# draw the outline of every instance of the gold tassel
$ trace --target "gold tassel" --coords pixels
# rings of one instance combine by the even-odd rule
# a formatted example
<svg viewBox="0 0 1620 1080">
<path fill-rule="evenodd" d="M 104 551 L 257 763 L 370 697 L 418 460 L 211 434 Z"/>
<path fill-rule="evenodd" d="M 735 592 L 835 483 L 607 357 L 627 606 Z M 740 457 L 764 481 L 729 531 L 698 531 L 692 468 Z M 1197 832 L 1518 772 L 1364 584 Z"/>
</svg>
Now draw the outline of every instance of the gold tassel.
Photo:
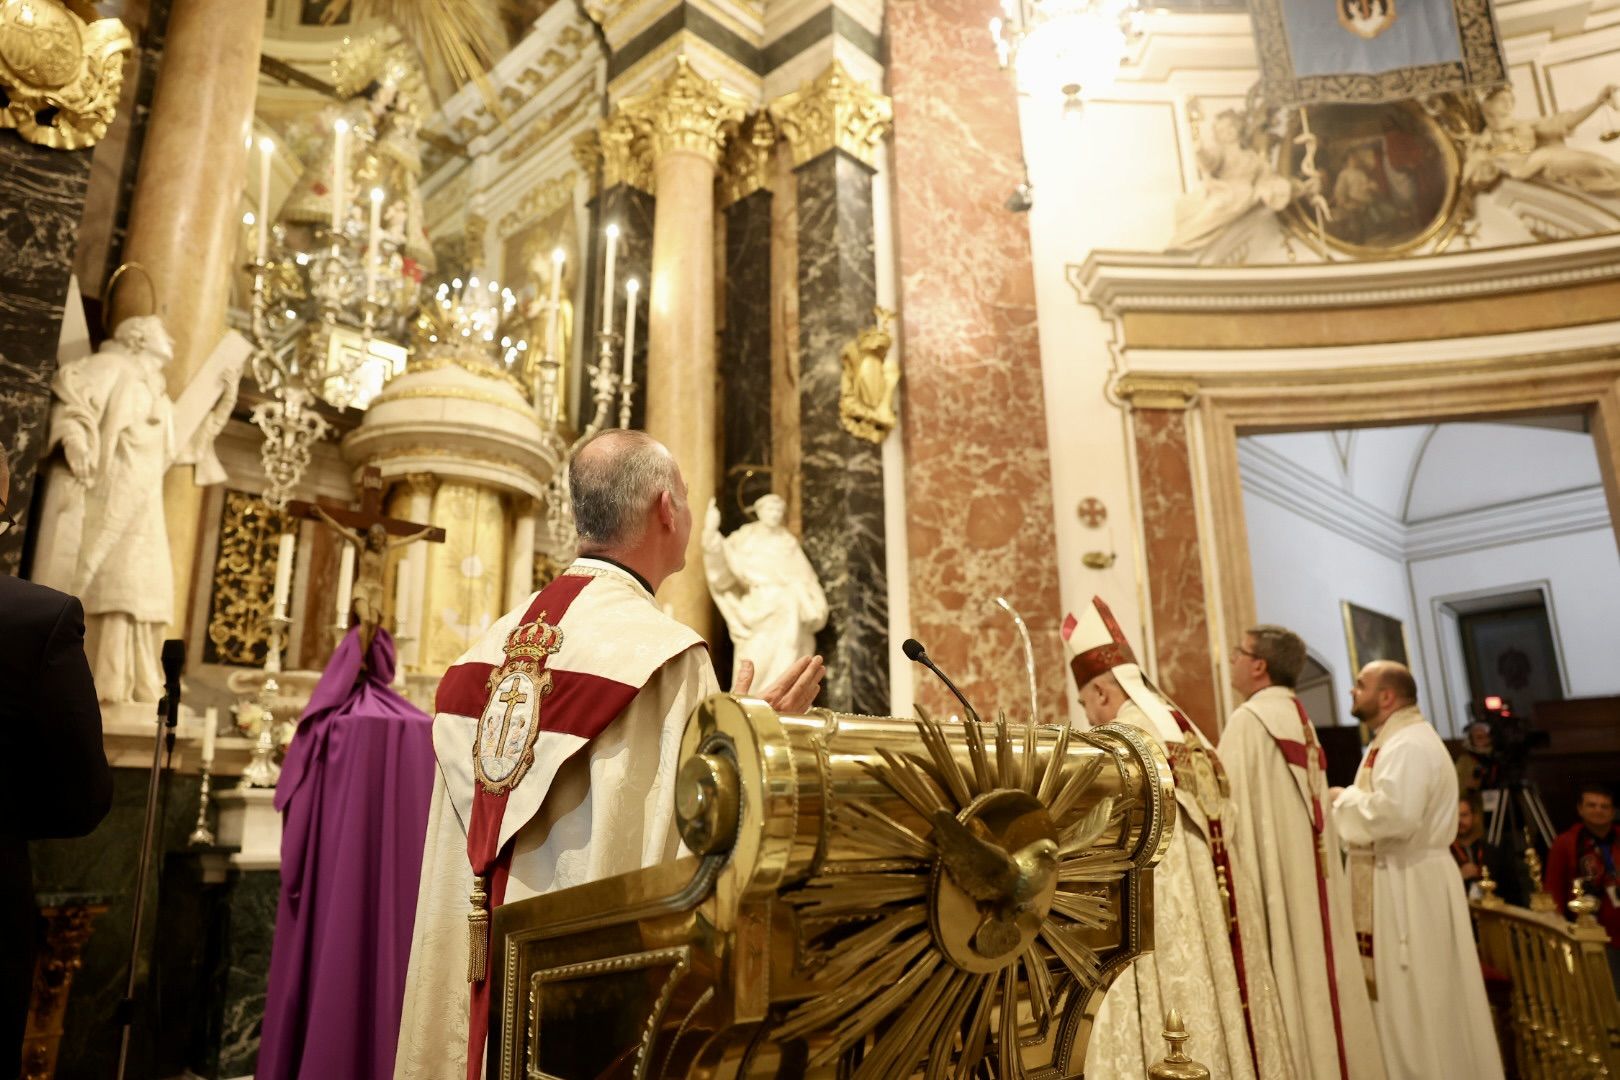
<svg viewBox="0 0 1620 1080">
<path fill-rule="evenodd" d="M 474 881 L 470 900 L 472 908 L 468 916 L 469 932 L 468 982 L 481 983 L 487 976 L 489 916 L 485 876 L 477 876 Z"/>
</svg>

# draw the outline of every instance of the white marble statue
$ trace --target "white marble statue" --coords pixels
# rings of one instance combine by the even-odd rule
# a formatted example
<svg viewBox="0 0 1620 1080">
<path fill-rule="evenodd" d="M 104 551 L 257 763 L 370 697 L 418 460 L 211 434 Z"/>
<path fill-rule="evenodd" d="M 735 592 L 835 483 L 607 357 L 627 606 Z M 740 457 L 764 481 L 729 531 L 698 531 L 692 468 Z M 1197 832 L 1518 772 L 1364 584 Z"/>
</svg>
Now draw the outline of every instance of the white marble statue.
<svg viewBox="0 0 1620 1080">
<path fill-rule="evenodd" d="M 1277 172 L 1268 154 L 1245 142 L 1241 115 L 1228 109 L 1215 117 L 1210 129 L 1211 140 L 1200 140 L 1197 157 L 1203 177 L 1202 187 L 1179 198 L 1175 210 L 1175 228 L 1168 250 L 1183 251 L 1202 248 L 1259 204 L 1274 212 L 1283 210 L 1297 193 L 1288 179 Z"/>
<path fill-rule="evenodd" d="M 814 651 L 814 634 L 827 623 L 828 607 L 824 591 L 796 537 L 783 524 L 787 503 L 779 496 L 771 493 L 753 503 L 758 520 L 744 525 L 725 538 L 720 534 L 720 512 L 714 500 L 709 502 L 702 538 L 705 572 L 710 591 L 725 620 L 735 647 L 734 673 L 743 661 L 751 661 L 755 667 L 754 686 L 770 685 L 798 659 Z"/>
<path fill-rule="evenodd" d="M 173 357 L 173 343 L 158 316 L 125 318 L 99 352 L 64 362 L 51 383 L 54 397 L 47 453 L 62 452 L 50 460 L 33 578 L 40 583 L 78 596 L 85 611 L 86 643 L 99 698 L 105 702 L 156 702 L 162 694 L 161 641 L 173 615 L 174 588 L 163 502 L 163 477 L 172 463 L 213 461 L 211 446 L 235 403 L 240 365 L 206 366 L 201 376 L 214 380 L 210 406 L 193 431 L 176 436 L 172 402 L 167 394 L 164 370 Z"/>
<path fill-rule="evenodd" d="M 1490 94 L 1483 102 L 1484 129 L 1468 138 L 1463 174 L 1464 183 L 1477 187 L 1488 187 L 1504 176 L 1517 180 L 1537 180 L 1589 194 L 1620 196 L 1620 163 L 1599 153 L 1567 147 L 1564 140 L 1606 103 L 1612 102 L 1619 88 L 1610 83 L 1591 102 L 1579 108 L 1532 120 L 1515 118 L 1516 97 L 1511 89 L 1505 87 Z"/>
</svg>

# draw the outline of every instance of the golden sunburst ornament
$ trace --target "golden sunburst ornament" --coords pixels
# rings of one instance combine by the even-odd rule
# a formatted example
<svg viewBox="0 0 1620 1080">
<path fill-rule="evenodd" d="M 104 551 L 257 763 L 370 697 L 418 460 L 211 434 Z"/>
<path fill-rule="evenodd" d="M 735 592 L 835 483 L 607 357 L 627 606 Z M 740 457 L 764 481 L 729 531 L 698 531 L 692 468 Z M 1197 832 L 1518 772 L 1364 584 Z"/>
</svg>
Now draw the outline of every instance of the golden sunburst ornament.
<svg viewBox="0 0 1620 1080">
<path fill-rule="evenodd" d="M 1156 862 L 1164 838 L 1154 834 L 1127 851 L 1129 799 L 1084 799 L 1116 751 L 1095 736 L 1061 727 L 1043 750 L 1036 725 L 1027 725 L 1017 746 L 1004 716 L 992 725 L 966 724 L 967 768 L 958 760 L 942 727 L 925 714 L 916 722 L 926 754 L 877 752 L 883 761 L 866 763 L 867 773 L 906 804 L 925 828 L 903 822 L 863 800 L 840 801 L 830 824 L 841 840 L 871 854 L 870 860 L 829 869 L 782 896 L 796 910 L 804 943 L 800 969 L 817 995 L 783 1015 L 770 1034 L 778 1043 L 815 1035 L 807 1064 L 813 1069 L 841 1063 L 856 1080 L 910 1076 L 922 1066 L 929 1080 L 981 1076 L 990 1057 L 1000 1078 L 1024 1076 L 1019 1051 L 1022 1026 L 1044 1032 L 1075 993 L 1089 995 L 1104 981 L 1105 969 L 1084 937 L 1114 924 L 1107 886 L 1128 870 Z M 1106 750 L 1065 772 L 1071 738 Z"/>
</svg>

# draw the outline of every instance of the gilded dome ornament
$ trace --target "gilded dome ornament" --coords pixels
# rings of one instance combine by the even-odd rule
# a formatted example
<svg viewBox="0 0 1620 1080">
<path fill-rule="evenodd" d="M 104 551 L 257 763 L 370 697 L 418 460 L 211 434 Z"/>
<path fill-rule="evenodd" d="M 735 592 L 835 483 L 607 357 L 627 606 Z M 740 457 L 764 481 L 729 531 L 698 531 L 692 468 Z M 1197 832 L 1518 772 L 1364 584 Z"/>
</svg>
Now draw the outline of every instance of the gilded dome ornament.
<svg viewBox="0 0 1620 1080">
<path fill-rule="evenodd" d="M 115 116 L 123 80 L 124 57 L 133 47 L 131 36 L 120 20 L 112 18 L 87 23 L 57 0 L 0 0 L 0 83 L 7 102 L 0 112 L 0 127 L 14 128 L 25 141 L 54 149 L 75 150 L 95 145 L 104 135 Z"/>
</svg>

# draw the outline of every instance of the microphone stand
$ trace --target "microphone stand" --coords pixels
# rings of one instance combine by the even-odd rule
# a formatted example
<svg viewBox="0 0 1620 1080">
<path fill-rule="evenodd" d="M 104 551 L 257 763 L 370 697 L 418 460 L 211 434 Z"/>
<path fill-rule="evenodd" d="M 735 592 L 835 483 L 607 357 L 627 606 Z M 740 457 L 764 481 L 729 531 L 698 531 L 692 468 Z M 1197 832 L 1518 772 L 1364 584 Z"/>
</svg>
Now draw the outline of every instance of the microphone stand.
<svg viewBox="0 0 1620 1080">
<path fill-rule="evenodd" d="M 983 724 L 978 713 L 958 688 L 928 656 L 922 644 L 915 639 L 908 639 L 903 643 L 902 650 L 907 658 L 923 665 L 936 675 L 963 706 L 969 721 L 975 724 Z"/>
<path fill-rule="evenodd" d="M 165 694 L 157 707 L 158 730 L 154 737 L 153 760 L 149 775 L 142 840 L 139 857 L 133 907 L 129 965 L 125 996 L 120 1002 L 115 1014 L 122 1029 L 116 1079 L 125 1080 L 134 1021 L 135 995 L 138 979 L 138 963 L 142 947 L 147 885 L 152 854 L 156 843 L 161 773 L 165 767 L 165 750 L 171 765 L 178 723 L 181 692 L 179 680 L 185 654 L 183 641 L 171 638 L 163 644 L 162 661 L 165 674 Z"/>
</svg>

